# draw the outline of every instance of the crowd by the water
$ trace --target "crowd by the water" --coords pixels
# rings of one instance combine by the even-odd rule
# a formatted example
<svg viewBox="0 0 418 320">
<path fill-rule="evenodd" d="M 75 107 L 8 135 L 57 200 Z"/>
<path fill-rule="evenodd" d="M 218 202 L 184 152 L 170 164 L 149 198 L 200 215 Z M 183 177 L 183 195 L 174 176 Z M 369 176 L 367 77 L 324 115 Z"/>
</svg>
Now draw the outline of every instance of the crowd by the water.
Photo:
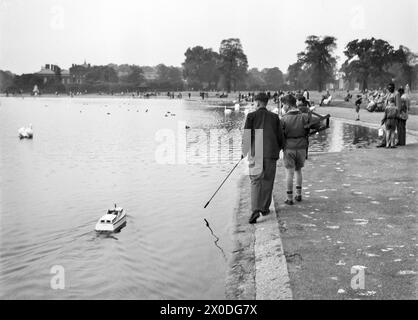
<svg viewBox="0 0 418 320">
<path fill-rule="evenodd" d="M 404 146 L 406 143 L 406 123 L 410 109 L 410 89 L 408 83 L 404 89 L 401 85 L 396 91 L 395 84 L 391 81 L 384 90 L 380 88 L 376 90 L 365 90 L 356 96 L 355 100 L 356 120 L 360 121 L 360 111 L 363 100 L 366 104 L 365 109 L 370 112 L 383 112 L 384 115 L 381 121 L 381 127 L 378 134 L 382 137 L 382 142 L 376 147 L 396 148 L 396 146 Z M 349 102 L 353 97 L 348 90 L 344 101 Z"/>
<path fill-rule="evenodd" d="M 244 129 L 242 158 L 248 156 L 250 173 L 251 191 L 251 216 L 248 223 L 255 223 L 260 216 L 269 214 L 276 171 L 276 166 L 281 150 L 283 153 L 283 162 L 286 173 L 286 191 L 287 197 L 285 201 L 286 205 L 293 205 L 295 201 L 302 201 L 302 169 L 308 156 L 309 133 L 313 130 L 327 129 L 321 122 L 321 116 L 313 112 L 314 108 L 311 103 L 308 90 L 285 93 L 281 91 L 273 94 L 263 92 L 255 96 L 249 95 L 255 101 L 257 110 L 248 114 L 246 120 Z M 395 91 L 395 85 L 391 81 L 385 90 L 364 91 L 356 97 L 354 103 L 357 116 L 356 120 L 360 120 L 359 115 L 361 105 L 364 99 L 368 102 L 367 111 L 370 105 L 379 103 L 379 107 L 383 112 L 379 134 L 382 139 L 377 147 L 395 148 L 406 144 L 406 124 L 410 107 L 409 88 L 400 87 Z M 324 105 L 333 99 L 328 90 L 321 98 L 320 105 Z M 272 113 L 266 107 L 270 99 L 279 105 Z M 353 98 L 348 90 L 345 101 L 349 101 Z M 257 138 L 256 129 L 262 129 L 262 135 Z M 293 195 L 294 176 L 296 187 L 296 196 Z M 257 151 L 262 144 L 262 155 L 257 155 Z"/>
</svg>

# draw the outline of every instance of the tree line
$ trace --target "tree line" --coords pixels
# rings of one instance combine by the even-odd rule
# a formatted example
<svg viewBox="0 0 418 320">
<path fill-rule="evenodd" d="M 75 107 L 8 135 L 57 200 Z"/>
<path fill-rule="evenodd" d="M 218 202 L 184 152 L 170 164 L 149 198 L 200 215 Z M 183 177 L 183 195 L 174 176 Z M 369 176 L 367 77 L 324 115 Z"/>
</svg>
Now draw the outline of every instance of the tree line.
<svg viewBox="0 0 418 320">
<path fill-rule="evenodd" d="M 241 90 L 292 90 L 305 88 L 311 90 L 325 90 L 326 84 L 335 82 L 339 72 L 352 86 L 355 82 L 360 83 L 362 89 L 385 86 L 390 80 L 403 85 L 408 84 L 412 89 L 418 86 L 418 55 L 405 46 L 395 48 L 385 40 L 374 38 L 350 41 L 344 48 L 345 59 L 341 68 L 337 69 L 338 58 L 335 54 L 337 38 L 330 36 L 320 37 L 313 35 L 307 37 L 305 50 L 297 54 L 295 63 L 289 65 L 286 75 L 277 67 L 261 69 L 253 68 L 249 69 L 248 60 L 240 40 L 236 37 L 222 40 L 218 51 L 200 46 L 188 48 L 185 53 L 185 59 L 181 67 L 169 66 L 162 64 L 154 67 L 131 65 L 115 65 L 95 66 L 83 71 L 83 66 L 73 66 L 70 70 L 71 74 L 84 73 L 83 83 L 62 84 L 59 70 L 54 81 L 44 84 L 40 76 L 36 74 L 15 75 L 9 72 L 0 71 L 0 90 L 18 90 L 29 91 L 36 85 L 47 92 L 83 91 L 94 92 L 168 90 L 172 91 L 189 90 L 214 90 L 227 92 Z"/>
<path fill-rule="evenodd" d="M 383 87 L 391 80 L 402 86 L 408 84 L 412 89 L 418 86 L 418 55 L 405 46 L 400 46 L 397 50 L 385 40 L 374 38 L 350 41 L 346 46 L 344 52 L 345 60 L 341 68 L 337 69 L 337 57 L 334 52 L 337 47 L 336 38 L 331 36 L 320 37 L 313 35 L 307 37 L 305 50 L 297 54 L 297 61 L 289 66 L 286 75 L 277 67 L 260 70 L 255 68 L 248 70 L 248 62 L 239 39 L 231 39 L 223 40 L 218 53 L 200 46 L 189 48 L 185 54 L 186 58 L 183 64 L 185 79 L 188 85 L 198 89 L 224 89 L 228 91 L 233 90 L 289 90 L 305 89 L 323 91 L 327 84 L 336 82 L 338 73 L 353 86 L 355 82 L 360 83 L 360 89 Z"/>
</svg>

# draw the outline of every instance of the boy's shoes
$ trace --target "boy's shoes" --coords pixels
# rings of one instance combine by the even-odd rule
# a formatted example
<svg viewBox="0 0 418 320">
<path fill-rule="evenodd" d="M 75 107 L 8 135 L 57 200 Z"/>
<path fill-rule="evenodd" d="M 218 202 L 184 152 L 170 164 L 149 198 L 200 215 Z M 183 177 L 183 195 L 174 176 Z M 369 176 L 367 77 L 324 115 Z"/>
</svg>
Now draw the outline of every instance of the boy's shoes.
<svg viewBox="0 0 418 320">
<path fill-rule="evenodd" d="M 295 195 L 295 199 L 297 202 L 301 202 L 302 200 L 302 196 L 301 195 L 297 195 L 296 197 Z"/>
<path fill-rule="evenodd" d="M 383 148 L 387 146 L 384 144 L 380 144 L 375 147 L 377 148 Z"/>
<path fill-rule="evenodd" d="M 294 202 L 292 200 L 286 199 L 284 202 L 285 204 L 290 205 L 294 205 Z"/>
<path fill-rule="evenodd" d="M 389 148 L 398 148 L 396 146 L 392 146 Z"/>
<path fill-rule="evenodd" d="M 258 211 L 255 212 L 254 211 L 249 220 L 249 222 L 250 224 L 254 224 L 258 221 L 257 220 L 260 216 L 260 212 Z"/>
<path fill-rule="evenodd" d="M 270 210 L 269 209 L 266 211 L 262 211 L 261 214 L 262 216 L 266 216 L 270 214 Z"/>
</svg>

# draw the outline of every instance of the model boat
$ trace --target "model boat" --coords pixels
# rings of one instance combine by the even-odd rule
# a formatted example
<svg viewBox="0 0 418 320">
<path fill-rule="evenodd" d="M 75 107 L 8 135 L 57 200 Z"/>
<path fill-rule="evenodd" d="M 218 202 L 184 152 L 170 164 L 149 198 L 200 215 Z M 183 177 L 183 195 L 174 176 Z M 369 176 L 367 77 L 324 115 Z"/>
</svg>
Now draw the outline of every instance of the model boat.
<svg viewBox="0 0 418 320">
<path fill-rule="evenodd" d="M 113 209 L 109 209 L 105 215 L 100 218 L 95 227 L 96 232 L 117 232 L 123 227 L 126 225 L 126 214 L 123 208 L 119 207 L 118 208 L 115 203 L 115 207 Z"/>
</svg>

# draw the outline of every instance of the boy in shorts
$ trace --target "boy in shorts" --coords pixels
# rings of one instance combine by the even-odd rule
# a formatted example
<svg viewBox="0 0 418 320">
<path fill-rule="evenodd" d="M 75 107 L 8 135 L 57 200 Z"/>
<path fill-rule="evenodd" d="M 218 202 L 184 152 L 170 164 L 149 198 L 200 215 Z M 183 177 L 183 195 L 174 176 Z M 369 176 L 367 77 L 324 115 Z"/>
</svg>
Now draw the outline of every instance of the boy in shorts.
<svg viewBox="0 0 418 320">
<path fill-rule="evenodd" d="M 301 112 L 296 106 L 296 99 L 293 95 L 288 95 L 283 98 L 283 102 L 289 110 L 282 118 L 282 125 L 285 142 L 284 143 L 284 155 L 283 160 L 286 171 L 287 197 L 285 203 L 289 205 L 293 205 L 293 178 L 296 173 L 296 195 L 294 199 L 299 202 L 302 201 L 302 172 L 307 154 L 308 140 L 307 129 L 305 129 L 305 125 L 309 123 L 309 115 Z"/>
<path fill-rule="evenodd" d="M 399 112 L 397 107 L 395 103 L 395 97 L 391 97 L 390 99 L 389 97 L 389 103 L 388 105 L 385 109 L 384 117 L 381 122 L 382 125 L 385 125 L 386 133 L 386 148 L 396 148 L 395 143 L 395 132 L 399 115 Z"/>
</svg>

